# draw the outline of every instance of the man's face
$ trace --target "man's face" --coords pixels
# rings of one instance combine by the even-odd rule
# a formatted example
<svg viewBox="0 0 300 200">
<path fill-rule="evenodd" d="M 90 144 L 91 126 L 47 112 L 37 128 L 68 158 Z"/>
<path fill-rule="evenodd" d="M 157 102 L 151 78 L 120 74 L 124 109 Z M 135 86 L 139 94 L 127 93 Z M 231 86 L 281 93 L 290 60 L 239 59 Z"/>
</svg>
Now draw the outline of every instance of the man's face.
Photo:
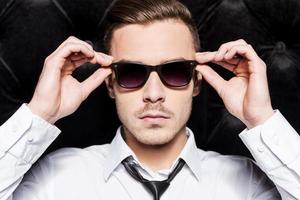
<svg viewBox="0 0 300 200">
<path fill-rule="evenodd" d="M 118 115 L 125 129 L 126 135 L 143 144 L 152 145 L 161 145 L 170 142 L 177 134 L 185 131 L 185 126 L 191 112 L 192 98 L 199 92 L 194 87 L 194 82 L 192 81 L 186 86 L 179 88 L 171 88 L 164 85 L 156 72 L 152 72 L 144 86 L 140 88 L 131 90 L 120 87 L 116 82 L 113 74 L 110 90 L 110 95 L 115 97 Z M 195 51 L 191 33 L 185 24 L 179 21 L 171 20 L 159 21 L 146 25 L 127 25 L 116 30 L 114 32 L 111 44 L 111 54 L 114 58 L 114 62 L 123 60 L 143 63 L 149 65 L 156 65 L 168 61 L 180 59 L 193 60 L 195 57 Z"/>
</svg>

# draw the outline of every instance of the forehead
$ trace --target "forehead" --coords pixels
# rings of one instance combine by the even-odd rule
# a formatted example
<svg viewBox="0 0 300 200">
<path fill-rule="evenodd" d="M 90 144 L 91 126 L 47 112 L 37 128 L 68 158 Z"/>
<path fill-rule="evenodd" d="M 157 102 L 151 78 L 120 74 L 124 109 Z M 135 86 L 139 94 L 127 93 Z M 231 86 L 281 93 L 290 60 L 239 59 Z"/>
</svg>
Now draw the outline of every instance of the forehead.
<svg viewBox="0 0 300 200">
<path fill-rule="evenodd" d="M 166 61 L 179 58 L 194 59 L 195 51 L 192 36 L 187 26 L 180 21 L 176 20 L 166 20 L 162 21 L 158 21 L 145 25 L 133 24 L 124 26 L 114 31 L 111 43 L 111 55 L 114 57 L 115 61 L 122 60 L 122 59 L 141 62 L 154 65 Z"/>
</svg>

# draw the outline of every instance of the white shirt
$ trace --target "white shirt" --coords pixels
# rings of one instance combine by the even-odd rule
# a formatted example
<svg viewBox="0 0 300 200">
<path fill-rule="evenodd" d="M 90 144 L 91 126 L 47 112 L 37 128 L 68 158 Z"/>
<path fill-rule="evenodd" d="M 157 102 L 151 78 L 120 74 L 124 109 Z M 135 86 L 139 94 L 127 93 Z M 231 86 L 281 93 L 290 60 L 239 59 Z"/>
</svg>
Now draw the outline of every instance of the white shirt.
<svg viewBox="0 0 300 200">
<path fill-rule="evenodd" d="M 87 200 L 99 200 L 103 199 L 118 200 L 127 200 L 131 199 L 142 200 L 153 200 L 152 195 L 139 183 L 130 176 L 120 162 L 130 154 L 139 162 L 134 154 L 122 138 L 119 129 L 111 144 L 92 146 L 84 149 L 70 148 L 61 149 L 48 155 L 37 163 L 26 175 L 22 181 L 23 176 L 26 172 L 58 135 L 60 130 L 31 113 L 24 104 L 7 122 L 0 127 L 0 200 Z M 224 156 L 214 152 L 208 152 L 197 148 L 192 131 L 187 129 L 188 140 L 179 156 L 174 162 L 171 168 L 154 172 L 140 164 L 139 170 L 146 179 L 153 180 L 165 180 L 180 158 L 184 159 L 186 164 L 172 181 L 170 186 L 162 196 L 161 200 L 174 199 L 203 199 L 207 200 L 214 199 L 229 199 L 233 200 L 250 199 L 280 199 L 279 190 L 282 199 L 300 199 L 300 137 L 277 110 L 270 119 L 262 125 L 249 130 L 245 130 L 239 135 L 255 158 L 257 163 L 274 183 L 276 188 L 265 175 L 250 159 L 234 156 Z"/>
</svg>

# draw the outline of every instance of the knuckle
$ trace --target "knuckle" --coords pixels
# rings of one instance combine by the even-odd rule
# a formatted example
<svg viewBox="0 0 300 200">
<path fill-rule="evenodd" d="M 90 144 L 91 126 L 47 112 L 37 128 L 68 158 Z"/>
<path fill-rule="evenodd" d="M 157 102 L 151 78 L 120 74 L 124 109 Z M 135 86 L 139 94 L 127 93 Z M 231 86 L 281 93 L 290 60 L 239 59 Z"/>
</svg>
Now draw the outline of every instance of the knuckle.
<svg viewBox="0 0 300 200">
<path fill-rule="evenodd" d="M 227 46 L 225 42 L 224 44 L 221 45 L 219 49 L 223 49 Z"/>
<path fill-rule="evenodd" d="M 44 62 L 44 67 L 45 69 L 49 69 L 52 68 L 53 64 L 54 66 L 53 62 L 54 64 L 53 58 L 51 58 L 50 56 L 46 58 Z"/>
<path fill-rule="evenodd" d="M 66 42 L 63 46 L 63 48 L 65 48 L 73 50 L 77 50 L 78 49 L 78 45 L 76 43 L 72 42 Z"/>
<path fill-rule="evenodd" d="M 68 41 L 63 44 L 62 49 L 64 49 L 68 47 L 69 45 L 70 47 L 70 42 Z"/>
<path fill-rule="evenodd" d="M 252 45 L 251 44 L 247 44 L 247 46 L 249 49 L 253 49 Z"/>
<path fill-rule="evenodd" d="M 46 58 L 44 62 L 44 65 L 48 65 L 49 64 L 51 60 L 51 56 L 50 56 L 46 57 Z"/>
<path fill-rule="evenodd" d="M 93 43 L 91 41 L 87 40 L 83 42 L 91 49 L 93 49 Z"/>
<path fill-rule="evenodd" d="M 246 44 L 246 41 L 243 39 L 238 39 L 237 41 L 241 43 Z"/>
<path fill-rule="evenodd" d="M 262 60 L 260 58 L 260 60 L 262 67 L 266 69 L 267 67 L 266 63 Z"/>
<path fill-rule="evenodd" d="M 71 41 L 78 40 L 75 36 L 69 36 L 67 40 L 67 41 Z"/>
<path fill-rule="evenodd" d="M 226 43 L 221 45 L 220 46 L 218 50 L 218 52 L 221 52 L 225 50 L 227 46 Z"/>
</svg>

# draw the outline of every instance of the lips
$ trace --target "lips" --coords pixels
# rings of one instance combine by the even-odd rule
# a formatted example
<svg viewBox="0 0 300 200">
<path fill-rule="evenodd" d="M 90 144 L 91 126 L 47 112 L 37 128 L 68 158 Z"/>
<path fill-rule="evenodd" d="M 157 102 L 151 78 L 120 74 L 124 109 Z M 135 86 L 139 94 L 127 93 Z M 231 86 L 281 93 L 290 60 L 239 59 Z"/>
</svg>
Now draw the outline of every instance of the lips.
<svg viewBox="0 0 300 200">
<path fill-rule="evenodd" d="M 148 124 L 155 124 L 159 125 L 158 124 L 162 125 L 162 124 L 166 123 L 166 119 L 167 121 L 170 117 L 170 116 L 164 113 L 146 113 L 142 114 L 139 118 L 145 123 Z"/>
<path fill-rule="evenodd" d="M 158 118 L 159 120 L 159 118 L 168 119 L 170 118 L 167 114 L 163 113 L 146 113 L 144 114 L 143 114 L 138 118 L 142 119 L 149 118 L 149 119 L 153 118 L 154 119 Z"/>
</svg>

